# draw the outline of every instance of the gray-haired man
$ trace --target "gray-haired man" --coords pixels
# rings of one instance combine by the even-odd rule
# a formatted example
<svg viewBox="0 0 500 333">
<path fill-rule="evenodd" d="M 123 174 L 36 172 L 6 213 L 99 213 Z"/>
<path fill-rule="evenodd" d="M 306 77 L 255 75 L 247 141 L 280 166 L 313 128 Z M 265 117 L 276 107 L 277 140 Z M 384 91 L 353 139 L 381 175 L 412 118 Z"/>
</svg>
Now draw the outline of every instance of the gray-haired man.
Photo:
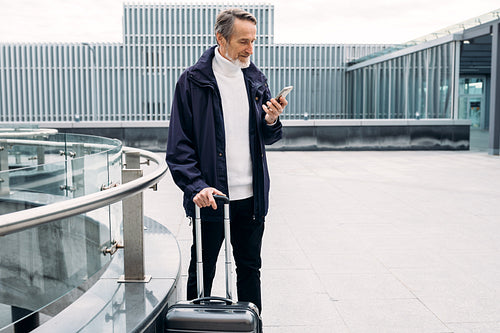
<svg viewBox="0 0 500 333">
<path fill-rule="evenodd" d="M 224 238 L 222 218 L 222 207 L 217 207 L 213 194 L 228 194 L 230 199 L 231 223 L 231 240 L 236 266 L 238 300 L 253 302 L 262 310 L 260 273 L 261 263 L 261 248 L 265 217 L 268 211 L 269 177 L 265 152 L 265 145 L 281 140 L 281 124 L 279 117 L 288 102 L 282 97 L 278 102 L 271 96 L 265 75 L 250 61 L 256 37 L 256 19 L 251 13 L 238 9 L 230 9 L 219 13 L 215 27 L 217 45 L 205 51 L 196 64 L 186 70 L 178 80 L 172 107 L 166 159 L 174 180 L 184 193 L 184 206 L 187 216 L 193 217 L 195 204 L 201 207 L 205 294 L 210 295 L 217 257 Z M 188 299 L 196 298 L 196 248 L 192 244 L 187 290 Z"/>
</svg>

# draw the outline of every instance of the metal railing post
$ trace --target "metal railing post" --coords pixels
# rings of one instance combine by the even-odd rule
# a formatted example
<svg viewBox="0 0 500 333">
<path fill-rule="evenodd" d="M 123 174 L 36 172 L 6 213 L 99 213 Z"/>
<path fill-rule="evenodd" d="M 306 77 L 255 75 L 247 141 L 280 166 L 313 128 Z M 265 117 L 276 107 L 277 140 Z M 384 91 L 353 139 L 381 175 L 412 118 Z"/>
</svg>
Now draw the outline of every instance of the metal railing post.
<svg viewBox="0 0 500 333">
<path fill-rule="evenodd" d="M 9 171 L 8 158 L 8 150 L 6 144 L 0 142 L 0 171 L 8 171 L 1 174 L 0 179 L 0 195 L 10 194 L 10 185 L 9 174 L 8 169 Z"/>
<path fill-rule="evenodd" d="M 143 193 L 140 192 L 123 200 L 123 239 L 124 261 L 124 275 L 120 277 L 119 282 L 150 282 L 151 276 L 145 276 L 144 261 L 144 255 L 143 232 L 144 228 L 143 211 Z M 122 184 L 126 183 L 142 177 L 143 173 L 140 167 L 140 153 L 136 152 L 128 152 L 125 156 L 126 169 L 122 169 Z"/>
<path fill-rule="evenodd" d="M 43 166 L 45 163 L 45 147 L 43 146 L 37 146 L 37 160 L 38 170 L 41 171 L 43 170 Z"/>
<path fill-rule="evenodd" d="M 85 195 L 85 176 L 84 169 L 85 171 L 84 144 L 74 144 L 73 147 L 75 154 L 71 161 L 72 175 L 72 179 L 73 197 L 80 197 Z"/>
</svg>

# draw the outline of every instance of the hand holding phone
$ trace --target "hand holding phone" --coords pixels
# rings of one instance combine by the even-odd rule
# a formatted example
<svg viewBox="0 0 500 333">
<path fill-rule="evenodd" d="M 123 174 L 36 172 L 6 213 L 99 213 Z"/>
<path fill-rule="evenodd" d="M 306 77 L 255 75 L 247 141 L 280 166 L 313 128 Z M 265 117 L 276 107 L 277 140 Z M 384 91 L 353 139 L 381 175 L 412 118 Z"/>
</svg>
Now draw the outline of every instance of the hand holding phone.
<svg viewBox="0 0 500 333">
<path fill-rule="evenodd" d="M 279 101 L 280 97 L 286 98 L 286 97 L 290 92 L 293 88 L 293 86 L 288 86 L 284 88 L 278 93 L 279 94 L 275 97 L 276 101 L 280 102 Z"/>
<path fill-rule="evenodd" d="M 293 88 L 293 86 L 288 86 L 283 88 L 275 98 L 275 102 L 267 101 L 266 104 L 262 105 L 263 109 L 266 113 L 265 119 L 268 124 L 274 124 L 279 116 L 281 114 L 288 103 L 285 98 Z M 280 103 L 280 97 L 283 97 L 284 101 L 283 103 Z"/>
</svg>

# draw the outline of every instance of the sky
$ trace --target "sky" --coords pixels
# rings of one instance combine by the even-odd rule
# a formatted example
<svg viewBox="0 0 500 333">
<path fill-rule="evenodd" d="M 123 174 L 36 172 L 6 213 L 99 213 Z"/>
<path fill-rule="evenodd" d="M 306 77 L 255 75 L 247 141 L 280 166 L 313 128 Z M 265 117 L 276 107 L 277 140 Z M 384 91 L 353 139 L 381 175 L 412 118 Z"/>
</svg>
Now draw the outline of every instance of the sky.
<svg viewBox="0 0 500 333">
<path fill-rule="evenodd" d="M 495 0 L 326 0 L 268 0 L 260 3 L 269 3 L 275 5 L 275 43 L 301 43 L 394 44 L 403 43 L 460 22 L 500 8 L 500 1 Z M 0 0 L 0 43 L 25 42 L 123 42 L 122 24 L 123 0 Z M 220 3 L 222 1 L 189 1 L 143 0 L 129 3 Z M 248 3 L 252 0 L 244 0 L 239 3 Z M 234 4 L 238 1 L 221 3 Z"/>
</svg>

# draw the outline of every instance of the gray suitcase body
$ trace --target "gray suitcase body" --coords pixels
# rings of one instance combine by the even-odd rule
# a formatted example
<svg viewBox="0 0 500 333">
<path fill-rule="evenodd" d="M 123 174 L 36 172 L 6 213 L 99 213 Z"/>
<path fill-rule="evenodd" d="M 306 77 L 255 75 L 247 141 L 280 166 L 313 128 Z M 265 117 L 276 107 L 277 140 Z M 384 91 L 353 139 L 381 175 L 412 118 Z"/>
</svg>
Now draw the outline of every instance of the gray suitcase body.
<svg viewBox="0 0 500 333">
<path fill-rule="evenodd" d="M 231 255 L 229 216 L 229 198 L 222 196 L 213 196 L 217 199 L 224 200 L 225 255 L 226 261 L 225 269 L 226 283 L 226 297 L 204 297 L 203 284 L 203 265 L 201 251 L 201 227 L 200 210 L 196 205 L 195 225 L 195 229 L 197 253 L 197 274 L 198 298 L 191 301 L 181 301 L 170 307 L 167 312 L 165 324 L 167 333 L 184 333 L 221 332 L 237 332 L 260 333 L 262 330 L 262 324 L 258 309 L 253 303 L 247 302 L 234 302 L 232 299 L 231 268 L 232 264 L 231 260 L 232 254 Z"/>
</svg>

